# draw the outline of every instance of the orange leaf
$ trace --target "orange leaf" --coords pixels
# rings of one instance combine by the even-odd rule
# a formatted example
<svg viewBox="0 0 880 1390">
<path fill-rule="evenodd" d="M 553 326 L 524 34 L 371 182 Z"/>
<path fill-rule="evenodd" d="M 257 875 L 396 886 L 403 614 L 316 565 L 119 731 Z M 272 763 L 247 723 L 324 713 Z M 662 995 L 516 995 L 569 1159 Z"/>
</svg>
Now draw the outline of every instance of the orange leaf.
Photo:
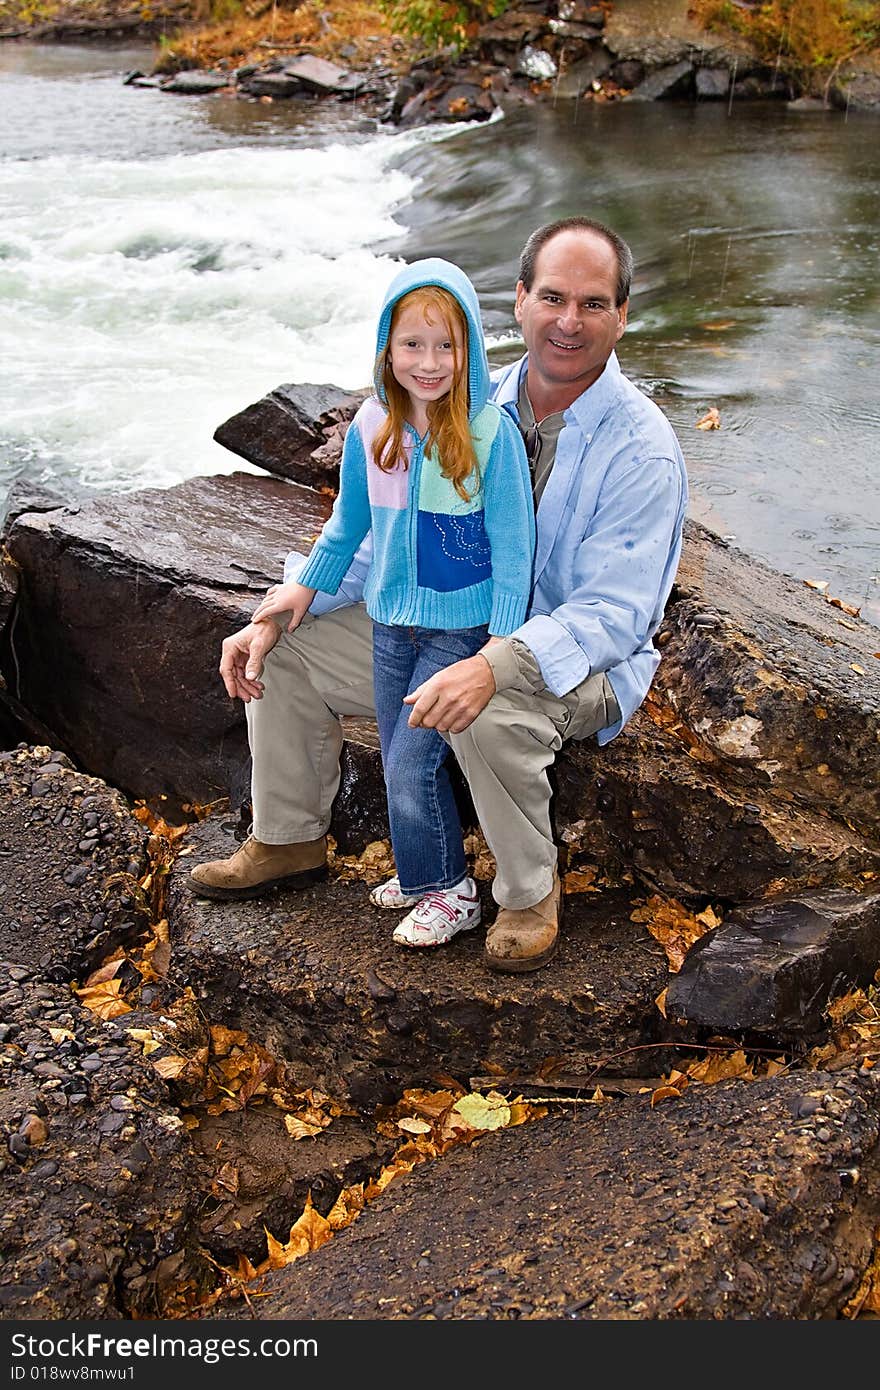
<svg viewBox="0 0 880 1390">
<path fill-rule="evenodd" d="M 661 1100 L 668 1098 L 679 1098 L 682 1094 L 676 1087 L 667 1085 L 656 1088 L 651 1095 L 651 1109 Z"/>
<path fill-rule="evenodd" d="M 708 410 L 696 423 L 696 428 L 705 431 L 720 429 L 721 425 L 720 413 L 716 407 L 712 406 Z"/>
<path fill-rule="evenodd" d="M 111 1020 L 131 1010 L 131 1006 L 120 996 L 121 982 L 117 979 L 109 979 L 102 983 L 74 990 L 83 1005 L 103 1020 Z"/>
</svg>

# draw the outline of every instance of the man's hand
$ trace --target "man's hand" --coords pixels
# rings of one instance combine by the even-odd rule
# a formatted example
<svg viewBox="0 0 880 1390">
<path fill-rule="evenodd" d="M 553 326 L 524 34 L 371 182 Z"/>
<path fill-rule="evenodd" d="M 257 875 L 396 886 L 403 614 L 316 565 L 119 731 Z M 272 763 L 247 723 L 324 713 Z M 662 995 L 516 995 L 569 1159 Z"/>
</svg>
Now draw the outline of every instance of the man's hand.
<svg viewBox="0 0 880 1390">
<path fill-rule="evenodd" d="M 496 689 L 493 673 L 487 661 L 479 653 L 473 657 L 459 661 L 436 673 L 405 697 L 403 703 L 413 705 L 408 721 L 410 727 L 434 728 L 441 732 L 460 733 L 468 727 L 488 703 Z"/>
<path fill-rule="evenodd" d="M 281 633 L 277 624 L 272 620 L 252 622 L 223 641 L 220 673 L 229 697 L 242 699 L 245 703 L 262 697 L 263 686 L 259 679 L 262 672 L 265 657 L 278 641 Z"/>
</svg>

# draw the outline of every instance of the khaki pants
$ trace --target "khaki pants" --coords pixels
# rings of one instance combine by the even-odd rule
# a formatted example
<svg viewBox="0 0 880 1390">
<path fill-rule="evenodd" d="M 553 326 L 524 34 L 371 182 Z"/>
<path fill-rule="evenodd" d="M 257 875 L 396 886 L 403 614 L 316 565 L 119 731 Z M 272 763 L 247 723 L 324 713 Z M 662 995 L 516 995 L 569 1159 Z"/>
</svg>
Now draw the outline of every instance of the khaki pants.
<svg viewBox="0 0 880 1390">
<path fill-rule="evenodd" d="M 338 715 L 373 716 L 372 625 L 362 604 L 315 617 L 309 614 L 293 635 L 284 632 L 265 662 L 263 698 L 246 705 L 252 759 L 253 834 L 264 844 L 284 844 L 316 839 L 326 831 L 339 782 L 342 735 Z M 492 894 L 501 906 L 517 909 L 533 905 L 550 892 L 557 858 L 549 812 L 550 792 L 547 771 L 567 738 L 585 738 L 619 719 L 618 705 L 606 677 L 596 674 L 560 699 L 547 691 L 534 695 L 509 690 L 495 696 L 465 732 L 446 736 L 465 775 L 483 832 L 498 866 Z"/>
</svg>

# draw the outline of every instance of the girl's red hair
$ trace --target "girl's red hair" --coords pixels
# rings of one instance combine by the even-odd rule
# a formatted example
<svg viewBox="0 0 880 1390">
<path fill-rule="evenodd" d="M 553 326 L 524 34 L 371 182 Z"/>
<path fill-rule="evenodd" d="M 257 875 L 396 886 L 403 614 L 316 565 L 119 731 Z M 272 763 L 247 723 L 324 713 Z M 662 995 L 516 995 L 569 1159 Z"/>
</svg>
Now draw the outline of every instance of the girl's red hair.
<svg viewBox="0 0 880 1390">
<path fill-rule="evenodd" d="M 452 481 L 457 493 L 467 502 L 473 494 L 465 488 L 465 480 L 477 472 L 477 462 L 469 424 L 468 349 L 468 323 L 463 309 L 453 294 L 440 286 L 426 285 L 412 290 L 396 301 L 392 313 L 386 345 L 377 358 L 375 377 L 383 383 L 387 416 L 373 440 L 373 458 L 378 467 L 390 472 L 400 461 L 406 466 L 406 456 L 403 449 L 404 429 L 410 404 L 408 393 L 398 383 L 391 368 L 390 353 L 391 338 L 404 307 L 420 308 L 427 324 L 433 325 L 439 320 L 446 330 L 453 347 L 453 382 L 448 394 L 427 406 L 428 424 L 425 452 L 434 446 L 442 475 Z M 456 343 L 455 327 L 465 346 L 461 359 Z"/>
</svg>

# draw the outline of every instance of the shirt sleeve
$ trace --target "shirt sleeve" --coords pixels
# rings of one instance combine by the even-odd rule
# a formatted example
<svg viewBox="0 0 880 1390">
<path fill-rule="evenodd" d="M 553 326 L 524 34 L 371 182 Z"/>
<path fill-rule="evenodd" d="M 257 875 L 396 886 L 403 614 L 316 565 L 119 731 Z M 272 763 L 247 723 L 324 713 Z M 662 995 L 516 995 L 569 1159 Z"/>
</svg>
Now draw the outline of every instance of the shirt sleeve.
<svg viewBox="0 0 880 1390">
<path fill-rule="evenodd" d="M 331 513 L 304 566 L 296 577 L 301 584 L 335 595 L 349 570 L 356 552 L 370 530 L 371 518 L 366 469 L 366 457 L 360 432 L 355 418 L 346 432 L 340 469 L 339 491 Z"/>
<path fill-rule="evenodd" d="M 575 550 L 570 589 L 565 601 L 548 614 L 534 616 L 517 629 L 515 635 L 535 653 L 548 688 L 560 696 L 595 672 L 604 672 L 631 657 L 649 639 L 657 622 L 658 598 L 677 545 L 683 501 L 683 484 L 681 466 L 671 457 L 645 457 L 609 477 L 599 497 L 596 510 Z M 577 516 L 571 516 L 568 525 L 578 525 Z"/>
</svg>

